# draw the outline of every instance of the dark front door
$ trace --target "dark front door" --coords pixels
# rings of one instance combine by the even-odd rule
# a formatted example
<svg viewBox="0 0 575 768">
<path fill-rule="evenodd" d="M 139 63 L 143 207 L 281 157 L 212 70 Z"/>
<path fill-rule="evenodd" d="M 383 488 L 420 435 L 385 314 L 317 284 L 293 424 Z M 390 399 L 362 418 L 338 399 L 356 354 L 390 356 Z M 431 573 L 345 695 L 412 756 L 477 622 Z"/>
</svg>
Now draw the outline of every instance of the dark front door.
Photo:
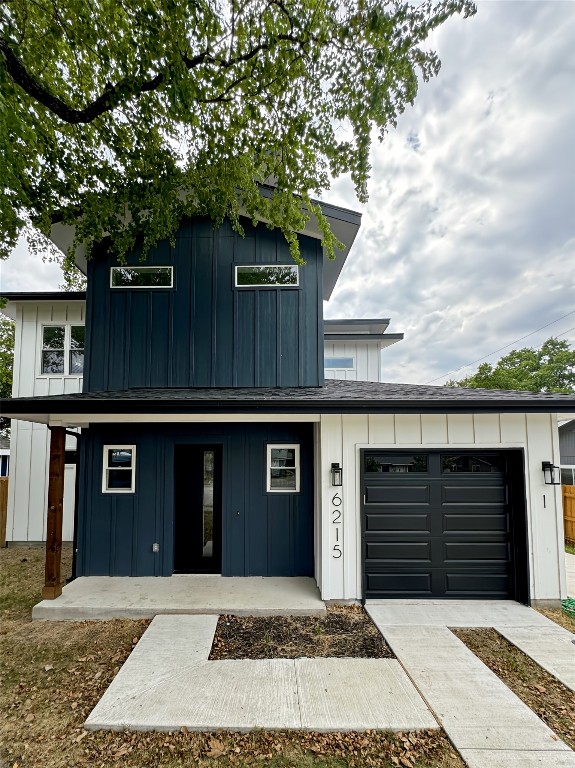
<svg viewBox="0 0 575 768">
<path fill-rule="evenodd" d="M 217 445 L 176 445 L 175 450 L 175 514 L 174 537 L 174 573 L 221 573 L 222 472 L 222 447 Z"/>
<path fill-rule="evenodd" d="M 362 534 L 365 596 L 369 598 L 507 598 L 518 595 L 514 582 L 512 506 L 510 490 L 511 472 L 505 453 L 476 451 L 396 452 L 381 450 L 364 452 L 362 474 L 363 498 Z"/>
</svg>

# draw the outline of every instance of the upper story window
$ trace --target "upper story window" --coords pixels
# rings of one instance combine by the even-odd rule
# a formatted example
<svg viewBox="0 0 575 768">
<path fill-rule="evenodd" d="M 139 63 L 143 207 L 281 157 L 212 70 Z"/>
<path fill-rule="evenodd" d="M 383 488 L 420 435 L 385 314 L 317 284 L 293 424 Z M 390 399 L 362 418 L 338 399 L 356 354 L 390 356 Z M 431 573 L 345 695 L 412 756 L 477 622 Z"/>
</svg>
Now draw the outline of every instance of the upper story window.
<svg viewBox="0 0 575 768">
<path fill-rule="evenodd" d="M 297 265 L 248 265 L 248 266 L 235 266 L 235 287 L 299 287 L 299 270 Z"/>
<path fill-rule="evenodd" d="M 85 329 L 83 325 L 59 324 L 61 325 L 43 325 L 42 332 L 41 375 L 82 375 L 84 365 L 84 349 Z"/>
<path fill-rule="evenodd" d="M 324 367 L 327 369 L 355 369 L 355 361 L 353 357 L 327 357 L 327 355 L 324 359 Z"/>
<path fill-rule="evenodd" d="M 110 288 L 169 288 L 173 287 L 173 267 L 169 266 L 165 267 L 111 267 L 110 278 Z"/>
</svg>

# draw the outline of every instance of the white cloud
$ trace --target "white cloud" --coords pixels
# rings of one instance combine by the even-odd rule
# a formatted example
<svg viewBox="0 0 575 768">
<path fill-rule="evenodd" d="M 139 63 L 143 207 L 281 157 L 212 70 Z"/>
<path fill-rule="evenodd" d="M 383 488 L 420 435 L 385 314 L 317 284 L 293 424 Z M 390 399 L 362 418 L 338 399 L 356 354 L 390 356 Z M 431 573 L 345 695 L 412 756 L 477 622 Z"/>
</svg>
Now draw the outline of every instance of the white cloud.
<svg viewBox="0 0 575 768">
<path fill-rule="evenodd" d="M 370 201 L 363 209 L 363 225 L 325 316 L 391 316 L 391 331 L 405 331 L 406 340 L 383 352 L 387 380 L 424 382 L 489 353 L 575 309 L 575 162 L 573 139 L 575 112 L 572 84 L 575 72 L 575 7 L 565 2 L 480 3 L 477 16 L 469 20 L 453 19 L 437 32 L 432 42 L 444 64 L 438 78 L 422 86 L 414 107 L 401 116 L 397 129 L 374 151 Z M 575 314 L 518 344 L 533 345 L 575 326 Z M 349 185 L 338 180 L 329 199 L 353 207 Z M 575 339 L 573 331 L 564 338 Z"/>
</svg>

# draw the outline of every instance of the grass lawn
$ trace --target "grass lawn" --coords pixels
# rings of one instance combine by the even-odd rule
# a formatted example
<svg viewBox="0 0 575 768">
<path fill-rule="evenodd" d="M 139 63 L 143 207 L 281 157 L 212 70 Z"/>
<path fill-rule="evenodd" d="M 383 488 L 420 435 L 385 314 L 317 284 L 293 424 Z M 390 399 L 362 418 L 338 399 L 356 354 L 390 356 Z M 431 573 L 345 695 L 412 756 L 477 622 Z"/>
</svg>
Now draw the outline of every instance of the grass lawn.
<svg viewBox="0 0 575 768">
<path fill-rule="evenodd" d="M 102 695 L 148 625 L 147 621 L 118 620 L 94 622 L 30 622 L 30 609 L 40 598 L 43 576 L 44 551 L 37 548 L 0 549 L 0 750 L 0 767 L 5 768 L 67 768 L 120 766 L 124 768 L 170 768 L 194 766 L 205 768 L 223 768 L 249 766 L 272 768 L 345 768 L 349 767 L 460 768 L 464 765 L 441 731 L 393 734 L 379 732 L 322 734 L 316 733 L 255 731 L 247 734 L 215 733 L 86 732 L 82 726 L 86 717 Z M 65 574 L 70 572 L 71 552 L 69 547 L 64 554 Z"/>
<path fill-rule="evenodd" d="M 567 544 L 565 544 L 565 551 L 570 554 L 575 555 L 575 545 Z"/>
</svg>

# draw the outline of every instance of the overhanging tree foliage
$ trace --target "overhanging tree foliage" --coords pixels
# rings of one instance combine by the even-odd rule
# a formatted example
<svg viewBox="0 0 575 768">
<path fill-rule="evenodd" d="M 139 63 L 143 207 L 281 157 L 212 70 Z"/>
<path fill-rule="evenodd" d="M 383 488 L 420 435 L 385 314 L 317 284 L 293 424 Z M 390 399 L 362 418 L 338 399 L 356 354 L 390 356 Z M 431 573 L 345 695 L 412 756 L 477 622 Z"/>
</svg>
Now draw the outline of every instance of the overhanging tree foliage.
<svg viewBox="0 0 575 768">
<path fill-rule="evenodd" d="M 182 215 L 209 215 L 217 224 L 227 215 L 238 230 L 240 212 L 282 228 L 296 259 L 299 255 L 295 234 L 312 210 L 319 218 L 328 252 L 333 256 L 335 241 L 310 197 L 329 187 L 329 178 L 350 173 L 359 201 L 366 201 L 371 135 L 382 136 L 416 95 L 419 80 L 436 75 L 440 65 L 436 54 L 421 48 L 429 33 L 456 12 L 468 16 L 476 11 L 471 0 L 442 0 L 413 5 L 395 0 L 51 0 L 5 0 L 0 6 L 0 145 L 2 192 L 0 207 L 0 255 L 6 256 L 27 223 L 30 246 L 38 248 L 54 222 L 76 224 L 76 238 L 90 246 L 108 232 L 120 255 L 132 247 L 136 234 L 145 234 L 145 247 L 173 234 Z M 259 184 L 274 179 L 273 196 L 261 196 Z"/>
<path fill-rule="evenodd" d="M 456 382 L 448 382 L 448 385 L 465 387 L 514 390 L 524 390 L 542 392 L 575 393 L 575 350 L 570 348 L 569 343 L 552 337 L 543 343 L 540 349 L 526 348 L 512 351 L 503 357 L 493 366 L 487 363 L 480 365 L 476 373 Z"/>
</svg>

